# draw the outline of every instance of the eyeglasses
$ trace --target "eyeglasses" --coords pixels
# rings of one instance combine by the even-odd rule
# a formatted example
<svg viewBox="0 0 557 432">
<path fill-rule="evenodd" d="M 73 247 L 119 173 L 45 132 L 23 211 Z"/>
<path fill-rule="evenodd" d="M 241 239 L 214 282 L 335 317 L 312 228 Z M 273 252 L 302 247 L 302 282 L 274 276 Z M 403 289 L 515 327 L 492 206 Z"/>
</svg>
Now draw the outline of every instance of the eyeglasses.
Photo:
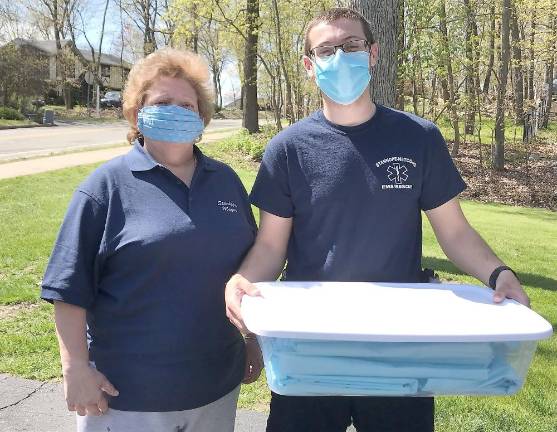
<svg viewBox="0 0 557 432">
<path fill-rule="evenodd" d="M 320 59 L 325 59 L 335 54 L 338 48 L 342 49 L 343 52 L 348 53 L 353 52 L 364 51 L 368 50 L 370 46 L 370 42 L 366 40 L 352 40 L 338 45 L 328 46 L 324 45 L 313 48 L 309 51 L 311 56 L 322 58 Z"/>
</svg>

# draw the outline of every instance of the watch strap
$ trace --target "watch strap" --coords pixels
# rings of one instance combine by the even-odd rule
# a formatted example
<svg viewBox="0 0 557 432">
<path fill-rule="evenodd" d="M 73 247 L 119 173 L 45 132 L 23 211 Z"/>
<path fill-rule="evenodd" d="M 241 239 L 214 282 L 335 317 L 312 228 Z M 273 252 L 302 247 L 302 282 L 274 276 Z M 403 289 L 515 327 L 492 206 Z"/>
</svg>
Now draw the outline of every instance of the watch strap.
<svg viewBox="0 0 557 432">
<path fill-rule="evenodd" d="M 496 287 L 496 282 L 499 276 L 499 274 L 503 271 L 508 270 L 510 271 L 517 277 L 516 273 L 509 267 L 505 265 L 498 267 L 494 269 L 489 278 L 489 287 L 493 289 L 497 288 Z"/>
</svg>

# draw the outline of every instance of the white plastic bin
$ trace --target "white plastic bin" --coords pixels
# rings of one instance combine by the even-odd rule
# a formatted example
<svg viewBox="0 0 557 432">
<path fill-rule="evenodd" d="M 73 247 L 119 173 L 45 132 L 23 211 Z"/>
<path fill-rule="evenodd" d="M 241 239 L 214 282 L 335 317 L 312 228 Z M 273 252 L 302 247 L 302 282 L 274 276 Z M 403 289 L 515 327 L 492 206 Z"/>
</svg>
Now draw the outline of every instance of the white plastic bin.
<svg viewBox="0 0 557 432">
<path fill-rule="evenodd" d="M 506 300 L 501 304 L 492 303 L 493 291 L 487 288 L 469 285 L 441 284 L 394 284 L 327 282 L 277 282 L 257 284 L 264 297 L 243 297 L 242 312 L 247 327 L 257 335 L 262 349 L 269 388 L 278 394 L 303 396 L 314 395 L 426 396 L 437 395 L 504 395 L 516 393 L 522 386 L 538 340 L 550 337 L 553 329 L 548 322 L 533 311 L 512 300 Z"/>
</svg>

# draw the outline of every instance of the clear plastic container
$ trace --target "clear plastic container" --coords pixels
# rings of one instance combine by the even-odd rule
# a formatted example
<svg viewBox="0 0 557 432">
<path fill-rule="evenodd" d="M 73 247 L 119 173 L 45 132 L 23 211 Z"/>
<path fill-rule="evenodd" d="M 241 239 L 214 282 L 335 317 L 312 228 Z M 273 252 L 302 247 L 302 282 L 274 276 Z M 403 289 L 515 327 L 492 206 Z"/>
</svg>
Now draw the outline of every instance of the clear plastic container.
<svg viewBox="0 0 557 432">
<path fill-rule="evenodd" d="M 332 282 L 276 282 L 257 284 L 264 297 L 243 297 L 242 311 L 247 327 L 257 335 L 263 352 L 268 384 L 272 391 L 282 395 L 417 396 L 446 395 L 503 395 L 515 393 L 522 387 L 538 341 L 552 335 L 551 325 L 536 313 L 512 300 L 506 300 L 501 304 L 493 304 L 491 289 L 469 285 L 441 284 L 388 284 Z"/>
</svg>

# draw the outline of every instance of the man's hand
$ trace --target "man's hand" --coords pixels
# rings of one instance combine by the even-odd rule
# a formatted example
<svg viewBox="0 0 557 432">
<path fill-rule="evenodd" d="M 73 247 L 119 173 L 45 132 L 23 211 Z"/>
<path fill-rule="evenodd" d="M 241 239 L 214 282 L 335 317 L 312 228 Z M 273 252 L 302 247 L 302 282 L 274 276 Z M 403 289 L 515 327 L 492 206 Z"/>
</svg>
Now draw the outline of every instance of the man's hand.
<svg viewBox="0 0 557 432">
<path fill-rule="evenodd" d="M 530 308 L 530 302 L 528 296 L 523 289 L 519 281 L 513 273 L 508 270 L 504 270 L 499 275 L 496 282 L 496 287 L 493 299 L 495 303 L 500 303 L 506 298 L 513 299 Z"/>
<path fill-rule="evenodd" d="M 76 411 L 78 415 L 82 416 L 87 415 L 98 416 L 104 414 L 108 409 L 108 403 L 105 393 L 111 396 L 118 396 L 118 392 L 105 376 L 87 363 L 71 365 L 64 370 L 64 391 L 67 404 L 69 411 Z"/>
<path fill-rule="evenodd" d="M 225 291 L 226 313 L 231 323 L 235 325 L 241 332 L 246 333 L 248 332 L 241 314 L 241 303 L 242 299 L 245 294 L 252 296 L 259 296 L 261 295 L 259 291 L 256 287 L 240 274 L 235 274 L 229 281 L 226 286 Z"/>
<path fill-rule="evenodd" d="M 256 338 L 254 334 L 249 334 L 245 336 L 246 352 L 246 361 L 244 378 L 242 382 L 244 384 L 250 384 L 256 381 L 259 377 L 263 368 L 263 363 L 261 351 Z"/>
</svg>

